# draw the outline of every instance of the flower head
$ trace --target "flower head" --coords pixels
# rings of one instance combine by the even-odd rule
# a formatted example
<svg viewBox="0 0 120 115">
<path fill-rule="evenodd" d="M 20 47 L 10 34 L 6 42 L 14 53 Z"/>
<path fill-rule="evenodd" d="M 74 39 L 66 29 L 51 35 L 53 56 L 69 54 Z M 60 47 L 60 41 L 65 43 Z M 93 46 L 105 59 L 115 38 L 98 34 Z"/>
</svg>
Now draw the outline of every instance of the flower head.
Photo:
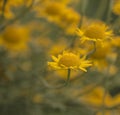
<svg viewBox="0 0 120 115">
<path fill-rule="evenodd" d="M 29 35 L 27 34 L 29 34 L 27 28 L 22 26 L 13 25 L 8 27 L 7 27 L 4 32 L 0 35 L 0 45 L 4 47 L 10 51 L 22 51 L 26 49 L 27 49 L 27 43 L 29 39 Z"/>
<path fill-rule="evenodd" d="M 95 41 L 93 42 L 100 41 L 101 42 L 107 39 L 110 39 L 112 36 L 113 35 L 111 30 L 109 30 L 109 29 L 105 24 L 101 23 L 94 23 L 82 29 L 76 29 L 78 30 L 77 33 L 81 38 L 82 43 L 83 42 L 87 40 L 88 41 Z"/>
<path fill-rule="evenodd" d="M 54 56 L 52 56 L 52 60 L 53 58 L 54 62 L 48 62 L 48 65 L 55 69 L 73 69 L 74 70 L 79 69 L 86 72 L 86 70 L 87 72 L 86 67 L 88 67 L 92 65 L 91 62 L 92 61 L 86 60 L 85 61 L 85 57 L 80 58 L 79 55 L 77 55 L 73 53 L 69 52 L 71 53 L 67 52 L 63 52 L 63 54 L 62 55 L 58 55 L 58 58 L 57 58 Z"/>
<path fill-rule="evenodd" d="M 120 15 L 120 0 L 116 0 L 114 6 L 113 4 L 113 9 L 112 10 L 114 14 L 119 15 Z"/>
</svg>

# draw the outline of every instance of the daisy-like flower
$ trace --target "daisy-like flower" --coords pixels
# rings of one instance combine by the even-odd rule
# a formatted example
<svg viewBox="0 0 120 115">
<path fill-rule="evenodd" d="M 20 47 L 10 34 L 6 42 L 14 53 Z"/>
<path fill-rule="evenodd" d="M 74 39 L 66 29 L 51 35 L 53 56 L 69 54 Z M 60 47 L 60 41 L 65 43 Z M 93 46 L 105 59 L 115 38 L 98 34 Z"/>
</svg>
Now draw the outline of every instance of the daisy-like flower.
<svg viewBox="0 0 120 115">
<path fill-rule="evenodd" d="M 93 23 L 89 25 L 88 26 L 81 29 L 77 29 L 77 33 L 79 37 L 80 35 L 81 39 L 81 42 L 90 41 L 91 41 L 98 42 L 96 41 L 102 42 L 106 40 L 107 39 L 111 39 L 111 38 L 113 34 L 112 30 L 109 29 L 108 26 L 104 25 L 106 24 L 100 23 Z"/>
<path fill-rule="evenodd" d="M 54 69 L 65 69 L 78 70 L 78 69 L 83 71 L 86 72 L 87 72 L 86 68 L 92 65 L 91 62 L 92 61 L 86 60 L 85 61 L 85 56 L 81 58 L 80 59 L 79 55 L 75 54 L 70 52 L 71 53 L 67 52 L 64 51 L 62 55 L 58 55 L 58 58 L 54 56 L 52 56 L 52 60 L 53 58 L 54 62 L 48 62 L 48 65 L 52 67 Z"/>
</svg>

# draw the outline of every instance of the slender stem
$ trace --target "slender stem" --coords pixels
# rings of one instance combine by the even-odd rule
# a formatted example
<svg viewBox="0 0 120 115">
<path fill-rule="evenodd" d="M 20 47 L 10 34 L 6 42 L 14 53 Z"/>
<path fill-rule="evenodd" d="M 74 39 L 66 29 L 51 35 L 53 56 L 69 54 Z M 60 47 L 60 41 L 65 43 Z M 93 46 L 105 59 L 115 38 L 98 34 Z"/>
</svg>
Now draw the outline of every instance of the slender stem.
<svg viewBox="0 0 120 115">
<path fill-rule="evenodd" d="M 68 69 L 68 71 L 67 80 L 65 85 L 68 85 L 70 78 L 71 69 Z"/>
<path fill-rule="evenodd" d="M 64 84 L 57 86 L 53 86 L 48 83 L 43 77 L 40 78 L 45 87 L 49 88 L 56 89 L 62 88 L 68 85 L 70 79 L 71 69 L 68 69 L 67 79 Z"/>
<path fill-rule="evenodd" d="M 96 42 L 93 42 L 94 49 L 87 54 L 86 58 L 88 58 L 93 54 L 96 52 Z"/>
</svg>

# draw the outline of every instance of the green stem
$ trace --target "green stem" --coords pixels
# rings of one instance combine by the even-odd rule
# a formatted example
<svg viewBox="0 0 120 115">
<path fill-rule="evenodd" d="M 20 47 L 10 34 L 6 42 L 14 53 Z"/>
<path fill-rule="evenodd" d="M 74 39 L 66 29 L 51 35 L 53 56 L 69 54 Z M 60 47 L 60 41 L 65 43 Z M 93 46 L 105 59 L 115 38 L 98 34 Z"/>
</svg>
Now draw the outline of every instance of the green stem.
<svg viewBox="0 0 120 115">
<path fill-rule="evenodd" d="M 64 84 L 57 86 L 53 86 L 46 81 L 43 77 L 40 78 L 45 87 L 53 89 L 57 89 L 62 88 L 68 85 L 70 79 L 71 69 L 68 69 L 67 79 Z"/>
<path fill-rule="evenodd" d="M 96 42 L 93 42 L 93 46 L 94 46 L 93 50 L 88 53 L 86 57 L 87 59 L 91 57 L 90 56 L 94 54 L 96 51 Z"/>
<path fill-rule="evenodd" d="M 67 80 L 65 85 L 67 86 L 69 82 L 70 78 L 71 69 L 68 69 Z"/>
</svg>

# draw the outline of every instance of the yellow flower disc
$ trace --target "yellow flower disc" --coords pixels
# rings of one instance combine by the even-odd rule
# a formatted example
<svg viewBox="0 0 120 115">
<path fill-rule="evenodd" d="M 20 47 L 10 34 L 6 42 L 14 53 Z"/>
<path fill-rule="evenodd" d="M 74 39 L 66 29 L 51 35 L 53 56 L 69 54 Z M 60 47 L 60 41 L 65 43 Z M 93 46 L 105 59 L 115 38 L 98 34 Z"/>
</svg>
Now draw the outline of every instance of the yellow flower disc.
<svg viewBox="0 0 120 115">
<path fill-rule="evenodd" d="M 24 29 L 20 28 L 10 27 L 8 27 L 3 34 L 4 41 L 8 43 L 14 43 L 12 44 L 21 42 L 22 39 L 23 41 L 23 37 L 20 35 L 23 34 L 23 36 L 25 32 Z"/>
<path fill-rule="evenodd" d="M 60 14 L 61 12 L 61 4 L 57 3 L 52 2 L 54 3 L 50 4 L 47 5 L 49 6 L 46 6 L 45 12 L 46 14 L 55 16 Z"/>
<path fill-rule="evenodd" d="M 75 66 L 79 66 L 79 57 L 77 55 L 70 53 L 71 54 L 66 54 L 61 57 L 58 63 L 59 65 L 63 65 L 67 67 Z"/>
<path fill-rule="evenodd" d="M 95 25 L 97 26 L 94 25 L 92 26 L 91 26 L 86 30 L 84 34 L 86 37 L 93 38 L 104 39 L 105 35 L 104 29 L 102 28 L 100 27 L 102 26 L 99 26 Z"/>
</svg>

